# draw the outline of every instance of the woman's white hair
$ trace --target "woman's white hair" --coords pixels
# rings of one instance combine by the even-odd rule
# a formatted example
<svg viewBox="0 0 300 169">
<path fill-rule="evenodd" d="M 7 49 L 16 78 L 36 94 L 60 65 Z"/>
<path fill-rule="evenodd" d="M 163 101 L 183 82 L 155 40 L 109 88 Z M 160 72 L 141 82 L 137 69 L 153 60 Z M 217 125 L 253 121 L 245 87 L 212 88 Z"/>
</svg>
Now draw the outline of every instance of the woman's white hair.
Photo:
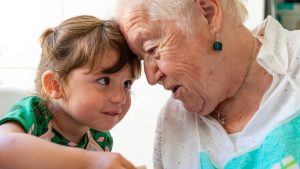
<svg viewBox="0 0 300 169">
<path fill-rule="evenodd" d="M 194 0 L 134 0 L 133 4 L 134 8 L 137 7 L 141 7 L 146 9 L 151 20 L 162 19 L 167 19 L 176 20 L 178 27 L 182 29 L 186 34 L 192 26 L 194 17 L 193 10 L 191 10 L 193 6 Z M 241 24 L 245 21 L 248 14 L 247 10 L 243 1 L 244 0 L 220 0 L 223 10 L 227 15 L 225 16 L 231 17 L 235 20 L 237 24 Z"/>
</svg>

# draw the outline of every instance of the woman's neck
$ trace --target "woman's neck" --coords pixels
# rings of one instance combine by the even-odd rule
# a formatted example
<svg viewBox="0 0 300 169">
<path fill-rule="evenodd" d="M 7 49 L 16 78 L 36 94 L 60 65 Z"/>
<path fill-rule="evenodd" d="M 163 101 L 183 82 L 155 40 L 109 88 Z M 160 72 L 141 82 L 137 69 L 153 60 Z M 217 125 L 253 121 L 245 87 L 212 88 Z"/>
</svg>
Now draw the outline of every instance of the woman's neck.
<svg viewBox="0 0 300 169">
<path fill-rule="evenodd" d="M 253 67 L 249 74 L 247 79 L 245 82 L 244 86 L 240 89 L 236 95 L 229 97 L 219 104 L 216 109 L 211 115 L 215 118 L 220 121 L 220 119 L 226 122 L 223 125 L 224 129 L 229 133 L 234 133 L 242 131 L 246 125 L 256 112 L 258 109 L 261 101 L 264 94 L 268 89 L 271 84 L 272 80 L 272 76 L 256 62 L 254 62 Z"/>
</svg>

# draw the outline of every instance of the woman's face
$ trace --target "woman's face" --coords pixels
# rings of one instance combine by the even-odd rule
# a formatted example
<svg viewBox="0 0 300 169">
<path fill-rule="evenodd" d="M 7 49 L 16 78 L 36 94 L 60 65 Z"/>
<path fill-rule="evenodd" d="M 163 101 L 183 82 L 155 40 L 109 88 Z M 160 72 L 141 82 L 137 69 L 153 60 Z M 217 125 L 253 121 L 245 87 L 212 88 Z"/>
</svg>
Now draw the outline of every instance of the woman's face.
<svg viewBox="0 0 300 169">
<path fill-rule="evenodd" d="M 209 29 L 202 27 L 193 32 L 190 37 L 185 36 L 180 29 L 177 28 L 175 21 L 158 20 L 154 21 L 149 21 L 145 14 L 140 11 L 136 11 L 121 19 L 120 27 L 133 51 L 144 61 L 144 68 L 147 79 L 150 84 L 154 84 L 158 83 L 164 86 L 165 89 L 171 91 L 174 98 L 182 101 L 186 109 L 193 112 L 205 115 L 209 114 L 215 107 L 221 99 L 221 92 L 226 84 L 222 84 L 226 72 L 221 68 L 224 61 L 212 50 L 212 44 L 214 40 L 214 36 L 209 31 Z"/>
</svg>

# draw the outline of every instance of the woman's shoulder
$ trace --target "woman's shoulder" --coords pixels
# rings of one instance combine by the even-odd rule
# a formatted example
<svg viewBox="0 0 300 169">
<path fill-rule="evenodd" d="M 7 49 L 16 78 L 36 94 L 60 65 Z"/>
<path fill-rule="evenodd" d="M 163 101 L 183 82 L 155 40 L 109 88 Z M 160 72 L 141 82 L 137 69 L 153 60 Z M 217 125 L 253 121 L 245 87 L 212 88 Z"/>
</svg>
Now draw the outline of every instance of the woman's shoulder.
<svg viewBox="0 0 300 169">
<path fill-rule="evenodd" d="M 161 110 L 160 116 L 161 118 L 165 118 L 169 119 L 173 121 L 181 120 L 185 117 L 182 117 L 188 112 L 184 107 L 181 101 L 180 100 L 172 99 L 174 98 L 169 98 L 168 100 Z"/>
<path fill-rule="evenodd" d="M 162 109 L 160 114 L 159 117 L 158 124 L 159 122 L 162 129 L 163 130 L 168 130 L 168 131 L 172 130 L 176 132 L 180 132 L 181 130 L 185 128 L 186 129 L 192 127 L 192 128 L 195 126 L 192 126 L 194 123 L 195 114 L 192 112 L 187 111 L 180 100 L 176 100 L 172 98 L 170 98 Z"/>
<path fill-rule="evenodd" d="M 197 145 L 195 122 L 195 114 L 186 110 L 181 102 L 181 101 L 170 98 L 163 108 L 160 114 L 157 125 L 156 130 L 156 134 L 154 154 L 154 162 L 155 166 L 163 166 L 167 168 L 196 168 L 193 166 L 197 166 L 197 150 L 194 145 Z M 187 153 L 189 156 L 187 157 Z"/>
</svg>

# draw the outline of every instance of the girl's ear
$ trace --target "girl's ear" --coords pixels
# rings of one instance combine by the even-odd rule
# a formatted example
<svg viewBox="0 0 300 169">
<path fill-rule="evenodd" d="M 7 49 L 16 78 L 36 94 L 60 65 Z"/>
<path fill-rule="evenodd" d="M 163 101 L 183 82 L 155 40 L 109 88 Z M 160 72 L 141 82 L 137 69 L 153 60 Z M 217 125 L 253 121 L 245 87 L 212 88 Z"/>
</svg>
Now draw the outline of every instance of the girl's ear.
<svg viewBox="0 0 300 169">
<path fill-rule="evenodd" d="M 223 12 L 220 0 L 194 0 L 195 4 L 195 9 L 201 11 L 201 12 L 206 19 L 207 22 L 211 29 L 211 33 L 214 34 L 220 30 L 221 25 L 223 13 L 221 12 Z"/>
<path fill-rule="evenodd" d="M 43 88 L 48 95 L 53 99 L 58 99 L 62 98 L 61 87 L 61 85 L 58 79 L 57 78 L 56 74 L 52 71 L 47 71 L 43 73 L 42 78 L 42 82 Z"/>
</svg>

